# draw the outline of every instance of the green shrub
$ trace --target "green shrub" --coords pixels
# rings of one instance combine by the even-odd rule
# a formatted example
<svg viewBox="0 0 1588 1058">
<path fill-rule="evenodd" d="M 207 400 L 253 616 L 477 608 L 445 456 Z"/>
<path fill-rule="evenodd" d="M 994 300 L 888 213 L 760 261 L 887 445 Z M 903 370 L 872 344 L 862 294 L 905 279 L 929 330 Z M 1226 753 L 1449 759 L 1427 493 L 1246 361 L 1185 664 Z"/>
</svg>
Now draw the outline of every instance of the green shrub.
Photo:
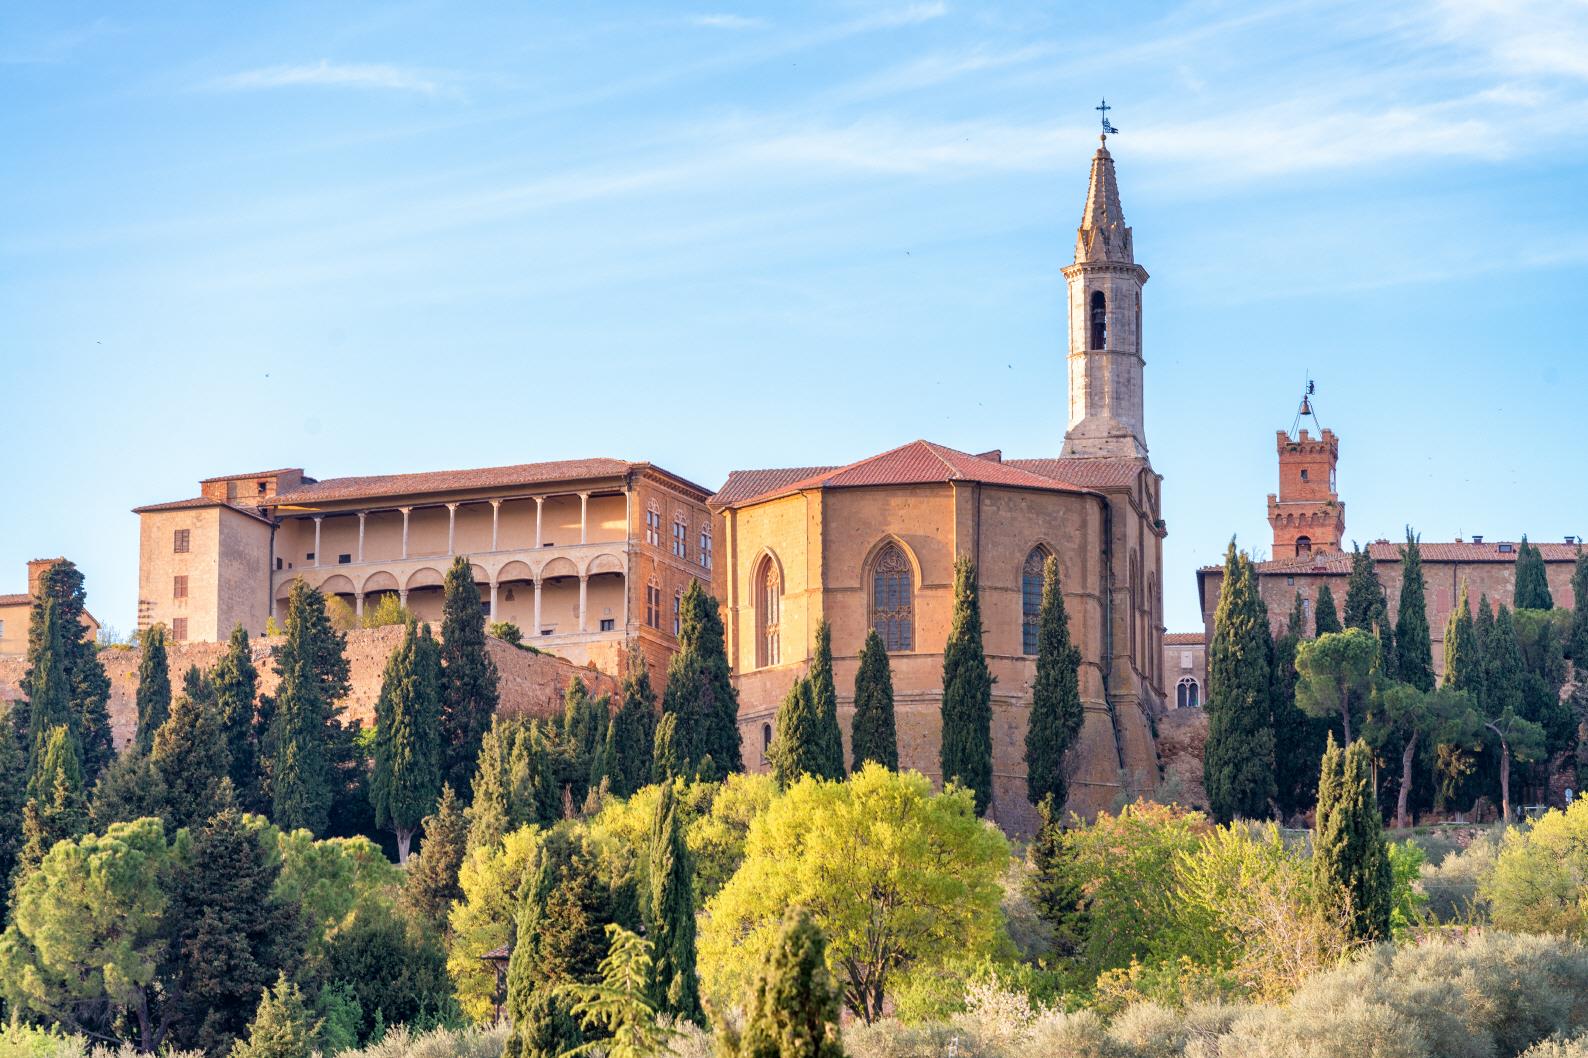
<svg viewBox="0 0 1588 1058">
<path fill-rule="evenodd" d="M 1448 854 L 1434 866 L 1424 865 L 1416 885 L 1426 898 L 1425 912 L 1435 921 L 1442 923 L 1465 923 L 1485 920 L 1490 910 L 1488 899 L 1482 896 L 1482 890 L 1493 874 L 1500 853 L 1500 839 L 1493 833 L 1484 833 L 1477 836 L 1465 850 Z"/>
</svg>

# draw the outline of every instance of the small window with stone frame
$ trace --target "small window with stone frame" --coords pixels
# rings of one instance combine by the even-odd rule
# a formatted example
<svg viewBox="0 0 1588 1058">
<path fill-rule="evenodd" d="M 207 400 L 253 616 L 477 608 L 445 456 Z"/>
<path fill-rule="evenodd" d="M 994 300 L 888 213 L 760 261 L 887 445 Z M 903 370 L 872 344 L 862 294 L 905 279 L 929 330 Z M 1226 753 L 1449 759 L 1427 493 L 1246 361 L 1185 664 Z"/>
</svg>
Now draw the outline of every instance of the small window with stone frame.
<svg viewBox="0 0 1588 1058">
<path fill-rule="evenodd" d="M 191 548 L 191 529 L 175 529 L 173 537 L 173 553 L 189 553 Z"/>
</svg>

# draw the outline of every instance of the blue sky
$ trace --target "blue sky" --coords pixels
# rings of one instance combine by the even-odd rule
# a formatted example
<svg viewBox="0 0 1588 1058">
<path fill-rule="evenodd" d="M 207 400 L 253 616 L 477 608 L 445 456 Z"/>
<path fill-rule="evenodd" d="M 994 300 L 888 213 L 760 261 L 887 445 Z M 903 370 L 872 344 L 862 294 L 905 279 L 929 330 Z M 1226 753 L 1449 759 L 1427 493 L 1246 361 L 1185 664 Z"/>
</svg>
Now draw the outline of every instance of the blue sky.
<svg viewBox="0 0 1588 1058">
<path fill-rule="evenodd" d="M 1022 457 L 1057 453 L 1065 426 L 1063 283 L 1095 139 L 1097 97 L 1110 98 L 1123 203 L 1151 281 L 1145 291 L 1148 441 L 1165 485 L 1168 625 L 1195 626 L 1194 567 L 1216 559 L 1232 534 L 1266 553 L 1265 495 L 1275 487 L 1273 431 L 1289 425 L 1305 374 L 1317 379 L 1320 416 L 1343 437 L 1340 482 L 1352 538 L 1484 534 L 1552 539 L 1588 532 L 1579 464 L 1588 306 L 1588 5 L 1582 0 L 1052 4 L 834 0 L 808 4 L 8 4 L 0 17 L 0 389 L 8 450 L 0 465 L 0 590 L 22 590 L 25 559 L 65 552 L 86 570 L 92 610 L 125 631 L 136 615 L 137 504 L 193 496 L 199 477 L 288 465 L 322 476 L 485 465 L 600 454 L 651 460 L 713 487 L 734 467 L 846 462 L 915 438 Z"/>
</svg>

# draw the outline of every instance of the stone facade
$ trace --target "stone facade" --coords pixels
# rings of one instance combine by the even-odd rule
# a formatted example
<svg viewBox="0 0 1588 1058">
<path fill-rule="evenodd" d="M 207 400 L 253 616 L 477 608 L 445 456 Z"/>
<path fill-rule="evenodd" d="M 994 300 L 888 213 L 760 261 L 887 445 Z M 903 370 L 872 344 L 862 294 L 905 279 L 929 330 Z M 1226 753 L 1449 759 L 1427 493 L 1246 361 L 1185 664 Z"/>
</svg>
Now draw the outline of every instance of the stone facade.
<svg viewBox="0 0 1588 1058">
<path fill-rule="evenodd" d="M 491 638 L 487 646 L 500 674 L 500 712 L 548 717 L 560 713 L 564 692 L 575 676 L 583 680 L 593 694 L 620 694 L 618 679 L 554 656 L 524 650 Z M 403 628 L 393 626 L 348 632 L 346 654 L 349 661 L 351 692 L 343 702 L 347 718 L 365 725 L 372 724 L 385 663 L 402 638 Z M 124 747 L 135 733 L 137 675 L 140 653 L 136 648 L 119 647 L 103 650 L 100 656 L 111 682 L 109 708 L 116 744 Z M 182 676 L 191 665 L 208 670 L 225 654 L 227 644 L 214 642 L 171 643 L 169 660 L 174 692 L 180 693 Z M 272 661 L 279 638 L 263 637 L 253 640 L 253 660 L 260 673 L 260 692 L 270 695 L 279 682 Z M 22 657 L 0 657 L 0 701 L 26 699 L 21 686 L 26 661 Z"/>
<path fill-rule="evenodd" d="M 0 595 L 0 658 L 26 655 L 32 607 L 38 593 L 38 583 L 43 574 L 52 565 L 65 559 L 59 557 L 30 560 L 27 564 L 27 592 L 21 593 Z M 97 637 L 100 627 L 98 621 L 85 610 L 82 621 L 92 637 Z M 0 693 L 0 702 L 6 699 Z"/>
<path fill-rule="evenodd" d="M 1206 636 L 1202 631 L 1190 633 L 1169 633 L 1164 636 L 1162 668 L 1167 707 L 1171 709 L 1200 707 L 1205 704 L 1207 682 L 1206 669 Z"/>
<path fill-rule="evenodd" d="M 660 681 L 676 644 L 676 604 L 692 579 L 710 580 L 713 545 L 706 489 L 650 464 L 590 459 L 474 470 L 315 480 L 296 468 L 207 479 L 196 498 L 137 508 L 141 523 L 139 628 L 162 622 L 179 642 L 220 642 L 237 624 L 259 635 L 272 615 L 279 618 L 292 585 L 298 578 L 343 601 L 357 614 L 383 594 L 394 594 L 422 620 L 440 621 L 444 573 L 456 555 L 468 555 L 491 620 L 516 623 L 529 641 L 572 661 L 617 672 L 629 647 L 640 650 Z"/>
<path fill-rule="evenodd" d="M 1344 506 L 1336 492 L 1336 467 L 1338 459 L 1338 441 L 1332 430 L 1324 429 L 1320 438 L 1312 438 L 1304 428 L 1295 438 L 1285 431 L 1278 431 L 1276 439 L 1279 473 L 1279 493 L 1268 495 L 1268 519 L 1273 532 L 1272 557 L 1276 559 L 1340 550 L 1345 531 Z"/>
</svg>

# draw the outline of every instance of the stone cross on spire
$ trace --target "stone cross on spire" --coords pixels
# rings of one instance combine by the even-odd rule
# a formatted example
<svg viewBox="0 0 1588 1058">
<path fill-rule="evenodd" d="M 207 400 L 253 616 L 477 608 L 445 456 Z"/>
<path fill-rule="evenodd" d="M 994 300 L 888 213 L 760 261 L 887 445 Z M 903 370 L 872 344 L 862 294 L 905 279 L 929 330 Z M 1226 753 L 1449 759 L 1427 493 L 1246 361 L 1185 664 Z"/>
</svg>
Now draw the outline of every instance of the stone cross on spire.
<svg viewBox="0 0 1588 1058">
<path fill-rule="evenodd" d="M 1105 145 L 1100 145 L 1093 159 L 1088 196 L 1078 237 L 1075 259 L 1077 263 L 1108 262 L 1126 264 L 1134 264 L 1131 229 L 1125 224 L 1112 158 Z"/>
</svg>

